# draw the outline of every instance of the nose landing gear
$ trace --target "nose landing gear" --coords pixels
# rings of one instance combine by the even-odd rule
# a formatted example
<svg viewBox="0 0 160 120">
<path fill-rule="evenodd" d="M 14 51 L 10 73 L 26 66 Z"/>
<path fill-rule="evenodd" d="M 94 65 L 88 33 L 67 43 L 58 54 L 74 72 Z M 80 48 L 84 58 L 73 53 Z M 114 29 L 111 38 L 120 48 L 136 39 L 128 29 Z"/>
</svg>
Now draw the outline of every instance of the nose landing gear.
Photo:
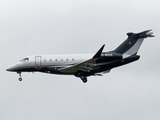
<svg viewBox="0 0 160 120">
<path fill-rule="evenodd" d="M 17 80 L 22 81 L 21 72 L 17 74 L 19 74 L 19 79 Z"/>
</svg>

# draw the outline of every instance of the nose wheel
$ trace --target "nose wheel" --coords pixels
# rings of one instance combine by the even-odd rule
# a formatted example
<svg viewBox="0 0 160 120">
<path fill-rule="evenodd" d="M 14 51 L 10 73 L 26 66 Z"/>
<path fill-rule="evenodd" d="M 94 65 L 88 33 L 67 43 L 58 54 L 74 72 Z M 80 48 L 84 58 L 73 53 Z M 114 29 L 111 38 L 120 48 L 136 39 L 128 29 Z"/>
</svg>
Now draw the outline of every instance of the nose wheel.
<svg viewBox="0 0 160 120">
<path fill-rule="evenodd" d="M 19 79 L 17 80 L 22 81 L 22 78 L 21 73 L 17 73 L 19 74 Z"/>
<path fill-rule="evenodd" d="M 19 81 L 22 81 L 22 78 L 19 78 Z"/>
</svg>

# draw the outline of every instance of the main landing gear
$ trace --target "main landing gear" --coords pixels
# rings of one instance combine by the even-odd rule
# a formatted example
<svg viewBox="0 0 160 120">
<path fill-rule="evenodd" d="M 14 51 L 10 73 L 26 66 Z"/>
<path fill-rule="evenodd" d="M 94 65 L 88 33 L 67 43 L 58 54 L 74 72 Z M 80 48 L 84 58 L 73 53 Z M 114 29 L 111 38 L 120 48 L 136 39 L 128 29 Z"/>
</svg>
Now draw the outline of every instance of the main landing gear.
<svg viewBox="0 0 160 120">
<path fill-rule="evenodd" d="M 19 74 L 19 79 L 17 80 L 22 81 L 21 72 L 17 74 Z"/>
<path fill-rule="evenodd" d="M 83 82 L 86 83 L 87 82 L 87 78 L 88 77 L 82 76 L 80 77 Z"/>
<path fill-rule="evenodd" d="M 82 83 L 85 83 L 87 82 L 87 78 L 85 74 L 82 72 L 78 72 L 78 73 L 74 75 L 79 78 L 84 82 Z"/>
</svg>

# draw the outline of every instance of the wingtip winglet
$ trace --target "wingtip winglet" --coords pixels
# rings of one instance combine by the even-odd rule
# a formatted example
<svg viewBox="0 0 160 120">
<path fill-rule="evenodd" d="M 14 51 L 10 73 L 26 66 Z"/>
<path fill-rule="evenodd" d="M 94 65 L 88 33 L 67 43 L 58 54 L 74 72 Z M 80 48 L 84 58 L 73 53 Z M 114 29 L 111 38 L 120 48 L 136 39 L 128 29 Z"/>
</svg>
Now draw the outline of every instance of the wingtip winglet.
<svg viewBox="0 0 160 120">
<path fill-rule="evenodd" d="M 105 46 L 105 44 L 104 44 L 93 57 L 93 58 L 97 58 L 100 57 L 103 50 Z"/>
</svg>

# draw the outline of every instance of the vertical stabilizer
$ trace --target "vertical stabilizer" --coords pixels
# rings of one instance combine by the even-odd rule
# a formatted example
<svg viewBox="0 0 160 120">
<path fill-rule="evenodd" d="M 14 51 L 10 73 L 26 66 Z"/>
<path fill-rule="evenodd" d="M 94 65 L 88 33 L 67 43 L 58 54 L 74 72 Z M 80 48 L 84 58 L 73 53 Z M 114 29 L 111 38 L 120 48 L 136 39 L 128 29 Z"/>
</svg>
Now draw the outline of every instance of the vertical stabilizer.
<svg viewBox="0 0 160 120">
<path fill-rule="evenodd" d="M 145 38 L 150 37 L 154 37 L 154 35 L 151 35 L 154 33 L 150 30 L 146 30 L 148 31 L 144 31 L 139 33 L 127 33 L 128 37 L 127 40 L 126 40 L 118 47 L 113 51 L 117 53 L 123 54 L 123 59 L 133 55 L 136 54 L 137 54 L 138 51 L 144 39 Z"/>
</svg>

